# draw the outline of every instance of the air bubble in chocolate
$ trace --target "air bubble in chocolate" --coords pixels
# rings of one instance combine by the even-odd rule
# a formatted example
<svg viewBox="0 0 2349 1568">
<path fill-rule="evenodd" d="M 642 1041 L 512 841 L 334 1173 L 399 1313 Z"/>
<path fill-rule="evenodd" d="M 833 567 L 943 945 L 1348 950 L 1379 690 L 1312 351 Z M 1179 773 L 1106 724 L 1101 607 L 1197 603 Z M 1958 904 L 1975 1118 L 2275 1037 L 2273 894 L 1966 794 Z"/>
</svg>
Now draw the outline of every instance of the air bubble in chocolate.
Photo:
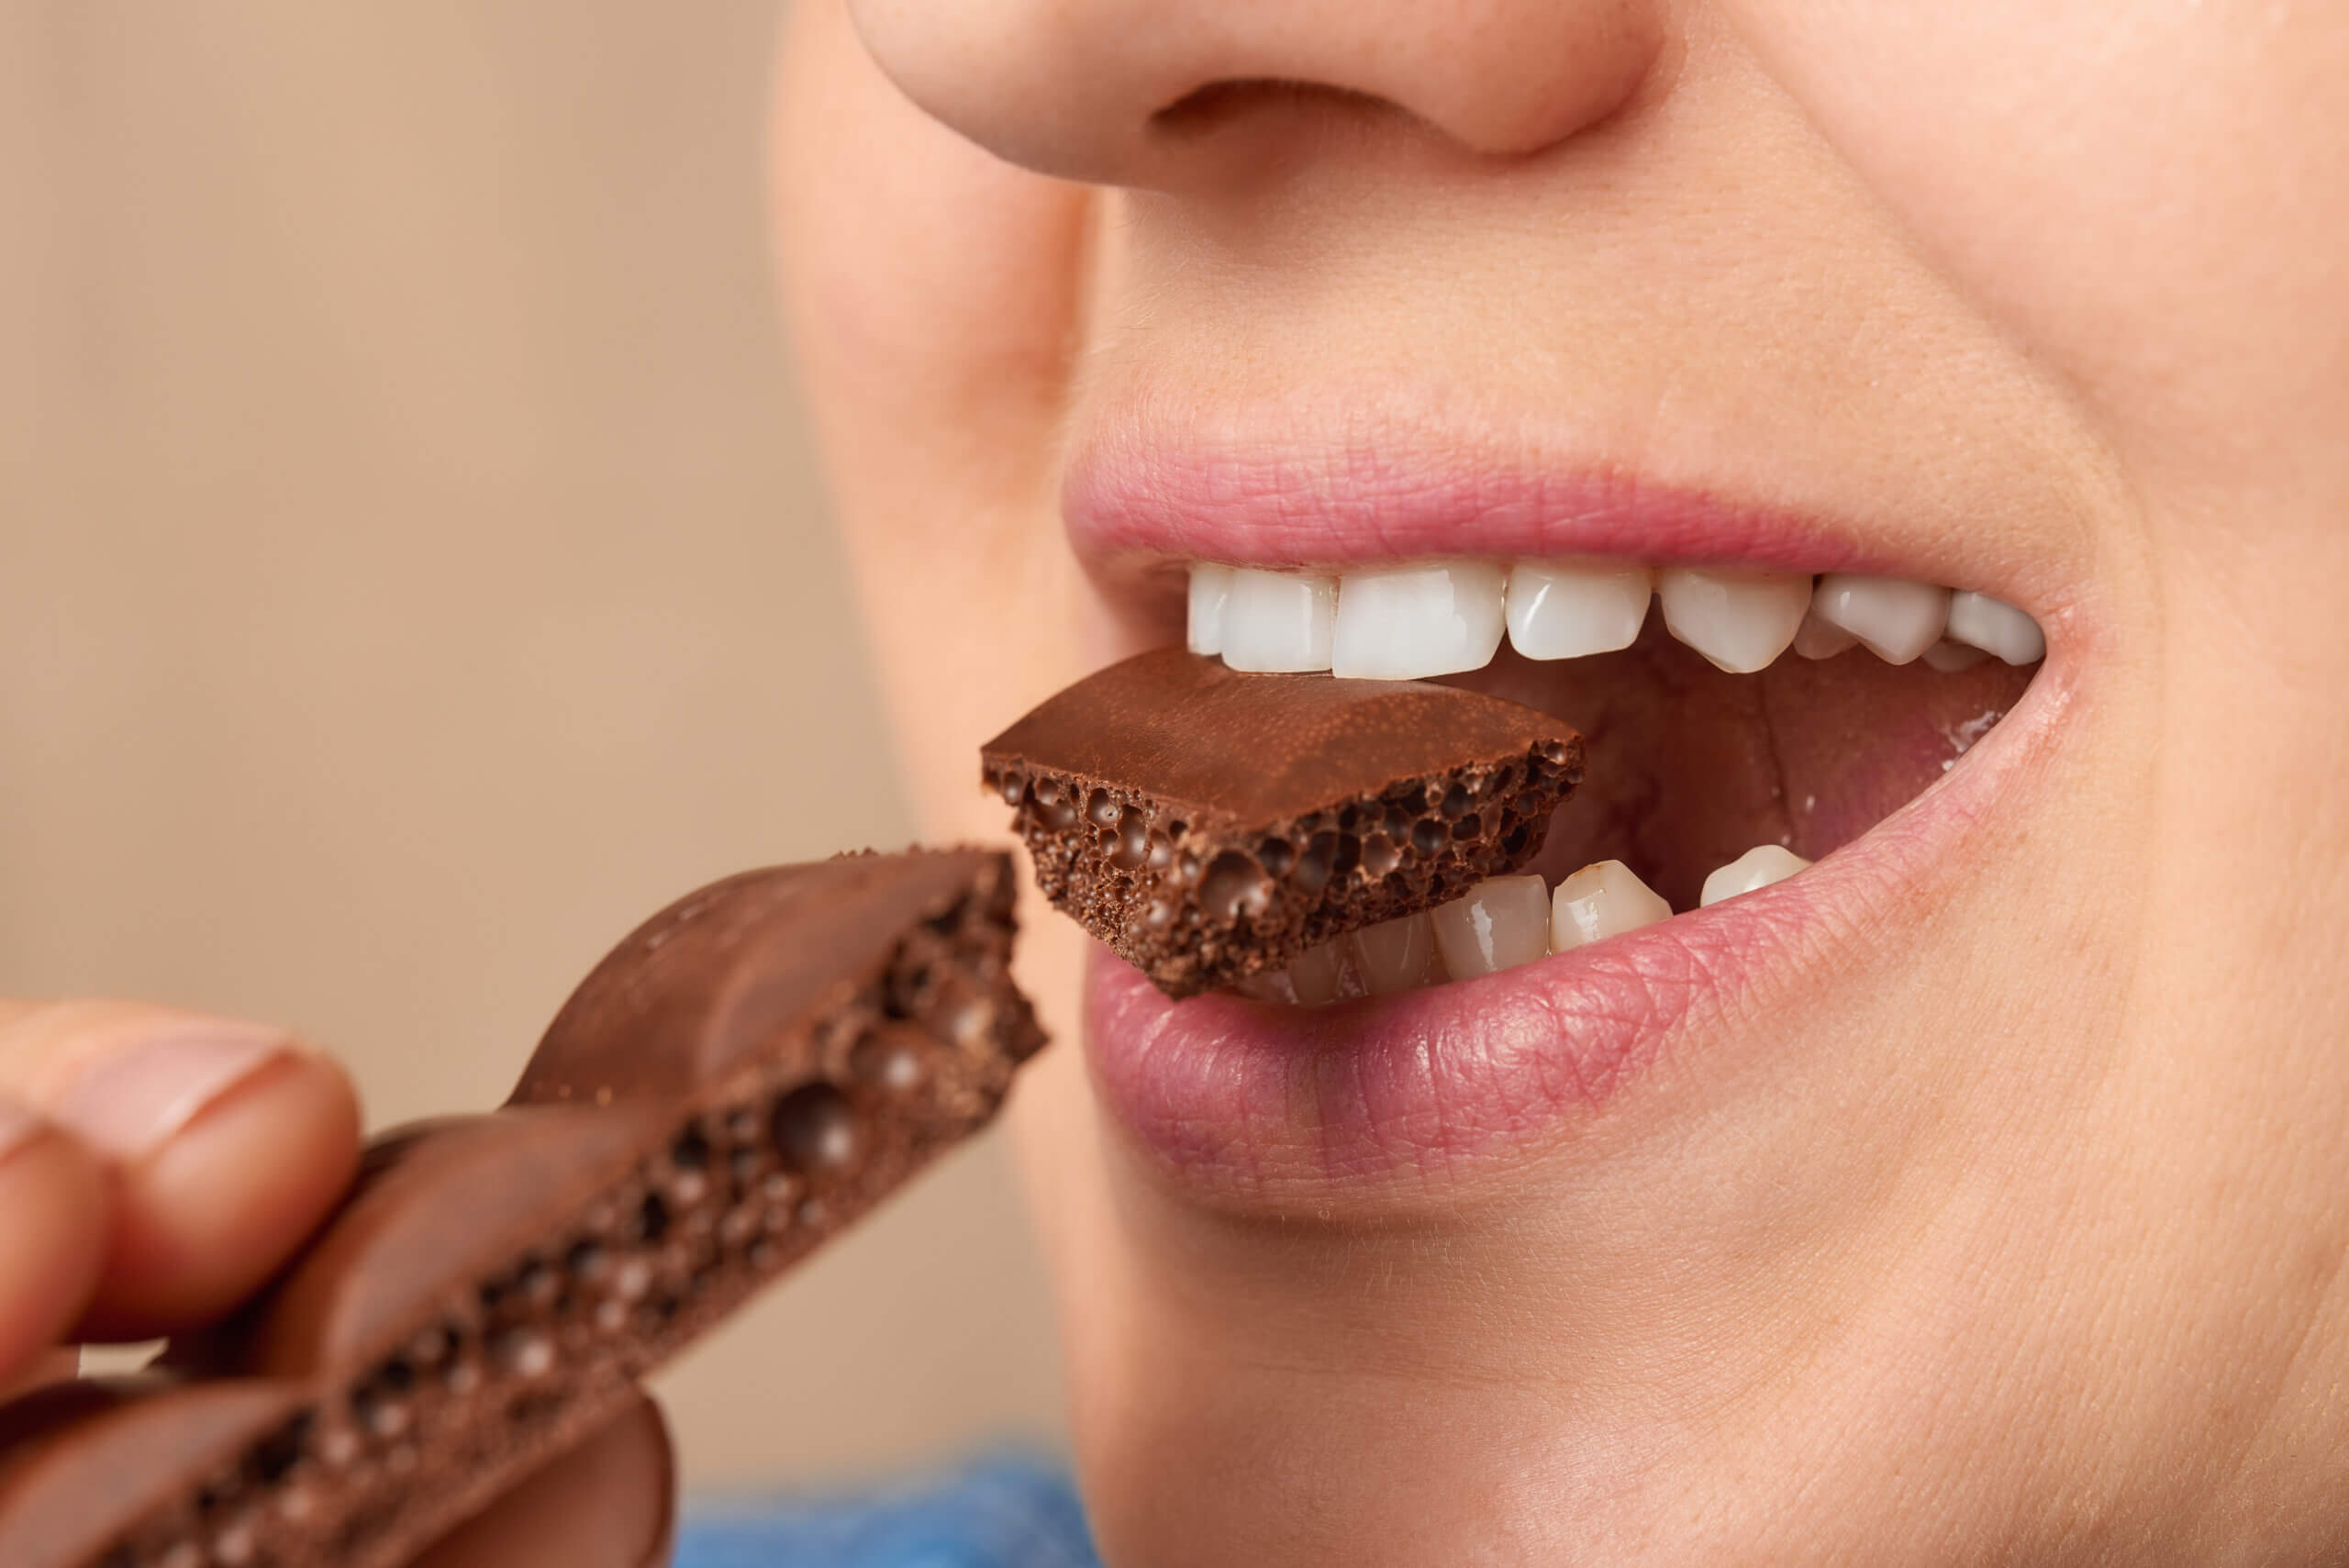
<svg viewBox="0 0 2349 1568">
<path fill-rule="evenodd" d="M 630 1303 L 642 1299 L 651 1290 L 653 1280 L 653 1271 L 651 1262 L 640 1255 L 632 1255 L 624 1260 L 612 1273 L 607 1292 L 611 1298 Z"/>
<path fill-rule="evenodd" d="M 1245 906 L 1259 900 L 1265 879 L 1261 866 L 1245 853 L 1235 850 L 1221 851 L 1208 867 L 1198 893 L 1198 904 L 1209 918 L 1227 924 L 1238 918 Z"/>
<path fill-rule="evenodd" d="M 1112 836 L 1114 840 L 1109 849 L 1109 860 L 1120 871 L 1132 872 L 1141 869 L 1148 858 L 1151 847 L 1146 820 L 1141 813 L 1128 807 L 1121 815 Z"/>
<path fill-rule="evenodd" d="M 976 1052 L 991 1044 L 998 1018 L 997 1008 L 991 997 L 980 996 L 968 1001 L 955 1010 L 948 1031 L 955 1045 L 966 1051 Z"/>
<path fill-rule="evenodd" d="M 907 1040 L 885 1033 L 866 1039 L 858 1045 L 851 1059 L 852 1070 L 860 1079 L 893 1092 L 903 1093 L 919 1084 L 926 1073 L 919 1051 Z"/>
<path fill-rule="evenodd" d="M 1039 780 L 1032 792 L 1036 802 L 1036 814 L 1045 826 L 1054 831 L 1065 831 L 1077 824 L 1078 813 L 1074 806 L 1062 795 L 1054 780 Z"/>
<path fill-rule="evenodd" d="M 819 1081 L 804 1085 L 783 1097 L 776 1105 L 772 1122 L 772 1139 L 781 1157 L 793 1168 L 812 1173 L 833 1173 L 848 1167 L 858 1155 L 860 1141 L 855 1113 L 846 1095 L 832 1084 Z"/>
<path fill-rule="evenodd" d="M 1338 834 L 1325 830 L 1314 834 L 1297 861 L 1291 882 L 1299 891 L 1308 895 L 1318 894 L 1327 885 L 1335 870 L 1337 852 Z"/>
<path fill-rule="evenodd" d="M 492 1347 L 492 1354 L 500 1365 L 513 1376 L 532 1381 L 544 1376 L 553 1370 L 556 1359 L 555 1344 L 546 1332 L 535 1327 L 522 1327 L 506 1331 Z"/>
</svg>

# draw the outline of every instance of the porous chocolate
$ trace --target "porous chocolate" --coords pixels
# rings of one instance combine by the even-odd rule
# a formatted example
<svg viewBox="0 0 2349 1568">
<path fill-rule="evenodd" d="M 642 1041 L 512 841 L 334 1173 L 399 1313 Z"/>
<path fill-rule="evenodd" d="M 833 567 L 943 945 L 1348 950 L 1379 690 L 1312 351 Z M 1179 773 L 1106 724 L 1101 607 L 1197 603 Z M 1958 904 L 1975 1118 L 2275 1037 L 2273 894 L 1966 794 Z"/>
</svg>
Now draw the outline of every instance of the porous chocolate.
<svg viewBox="0 0 2349 1568">
<path fill-rule="evenodd" d="M 284 1277 L 228 1326 L 173 1351 L 165 1374 L 46 1391 L 0 1410 L 0 1563 L 9 1568 L 389 1568 L 623 1410 L 636 1379 L 989 1118 L 1042 1035 L 1009 976 L 1013 877 L 1008 855 L 967 851 L 852 858 L 742 875 L 691 895 L 638 929 L 586 979 L 556 1019 L 504 1108 L 404 1129 L 373 1142 L 354 1193 Z"/>
<path fill-rule="evenodd" d="M 1176 998 L 1232 984 L 1343 933 L 1443 904 L 1482 879 L 1518 869 L 1541 850 L 1551 813 L 1582 778 L 1581 737 L 1544 713 L 1509 701 L 1431 684 L 1339 679 L 1326 674 L 1242 674 L 1178 648 L 1148 652 L 1108 668 L 1051 698 L 983 748 L 984 783 L 1013 808 L 1044 895 Z"/>
</svg>

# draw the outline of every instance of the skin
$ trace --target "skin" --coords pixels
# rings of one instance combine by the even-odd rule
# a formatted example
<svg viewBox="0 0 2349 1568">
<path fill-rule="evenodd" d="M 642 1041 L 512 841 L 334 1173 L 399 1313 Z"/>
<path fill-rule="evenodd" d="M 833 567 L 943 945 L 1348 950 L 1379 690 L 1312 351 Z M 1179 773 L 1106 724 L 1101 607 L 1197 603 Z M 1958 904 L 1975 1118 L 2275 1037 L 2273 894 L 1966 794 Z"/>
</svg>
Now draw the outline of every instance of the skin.
<svg viewBox="0 0 2349 1568">
<path fill-rule="evenodd" d="M 1532 1140 L 1452 1182 L 1267 1184 L 1203 1196 L 1121 1140 L 1065 1047 L 1032 1070 L 1015 1113 L 1063 1310 L 1082 1479 L 1113 1563 L 2324 1562 L 2346 1545 L 2349 1064 L 2343 1054 L 2349 633 L 2333 600 L 2349 562 L 2349 17 L 2314 3 L 1538 5 L 1534 0 L 963 0 L 795 6 L 778 98 L 777 207 L 786 295 L 907 762 L 933 838 L 997 836 L 1002 816 L 971 791 L 975 745 L 1013 713 L 1119 652 L 1173 637 L 1163 596 L 1085 576 L 1055 516 L 1068 451 L 1141 392 L 1204 427 L 1316 398 L 1455 445 L 1572 466 L 1622 458 L 1660 481 L 1765 497 L 1951 581 L 2009 584 L 2051 632 L 2045 732 L 1922 918 L 1826 933 L 1839 964 L 1760 995 L 1794 1038 L 1716 1030 L 1700 1065 L 1659 1073 L 1570 1139 Z M 349 1180 L 360 1123 L 340 1070 L 290 1044 L 152 1145 L 127 1153 L 76 1122 L 74 1074 L 191 1025 L 161 1008 L 0 1004 L 0 1097 L 39 1118 L 0 1155 L 0 1381 L 61 1375 L 79 1339 L 199 1322 L 267 1278 Z M 657 1561 L 670 1470 L 658 1420 L 636 1411 L 571 1461 L 606 1516 L 567 1513 L 534 1485 L 433 1562 Z M 1081 1035 L 1071 929 L 1030 910 L 1026 977 L 1064 1040 Z M 1224 92 L 1171 137 L 1151 117 L 1203 85 L 1270 78 L 1334 93 Z"/>
<path fill-rule="evenodd" d="M 1125 1139 L 1067 1044 L 1031 1071 L 1013 1113 L 1063 1312 L 1081 1480 L 1112 1563 L 2316 1562 L 2349 1551 L 2349 1061 L 2339 934 L 2349 900 L 2349 619 L 2337 611 L 2349 538 L 2349 13 L 2313 2 L 1642 5 L 1542 0 L 806 0 L 793 10 L 776 100 L 778 246 L 792 324 L 904 752 L 931 838 L 999 840 L 1005 814 L 975 792 L 976 746 L 1032 702 L 1123 652 L 1179 637 L 1170 592 L 1081 570 L 1059 526 L 1066 464 L 1152 414 L 1211 432 L 1334 406 L 1364 438 L 1574 470 L 1620 462 L 1662 484 L 1756 499 L 1936 581 L 1994 587 L 2038 614 L 2053 651 L 1990 810 L 1897 917 L 1811 931 L 1800 969 L 1758 985 L 1751 1029 L 1728 1017 L 1597 1116 L 1447 1175 L 1201 1187 Z M 1080 938 L 1031 908 L 1024 962 L 1058 1038 L 1078 1040 Z"/>
<path fill-rule="evenodd" d="M 42 1004 L 0 999 L 0 1394 L 75 1373 L 79 1342 L 162 1337 L 217 1318 L 273 1275 L 329 1210 L 356 1171 L 362 1121 L 351 1080 L 331 1060 L 272 1029 L 144 1004 L 80 1001 Z M 418 1568 L 544 1563 L 640 1568 L 667 1562 L 673 1462 L 666 1430 L 649 1402 L 624 1416 L 429 1552 Z M 253 1042 L 248 1063 L 190 1103 L 152 1124 L 126 1124 L 119 1107 L 138 1102 L 186 1043 L 227 1036 Z M 78 1091 L 103 1080 L 111 1114 Z"/>
</svg>

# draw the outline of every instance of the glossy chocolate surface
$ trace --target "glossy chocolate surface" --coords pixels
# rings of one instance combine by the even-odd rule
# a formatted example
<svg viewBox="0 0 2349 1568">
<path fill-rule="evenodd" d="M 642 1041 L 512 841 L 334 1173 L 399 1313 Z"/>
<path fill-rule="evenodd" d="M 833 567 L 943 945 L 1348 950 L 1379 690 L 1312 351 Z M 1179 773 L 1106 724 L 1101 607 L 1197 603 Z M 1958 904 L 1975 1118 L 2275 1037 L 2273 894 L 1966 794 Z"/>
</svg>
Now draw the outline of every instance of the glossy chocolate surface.
<svg viewBox="0 0 2349 1568">
<path fill-rule="evenodd" d="M 352 1195 L 284 1277 L 228 1325 L 172 1351 L 170 1375 L 41 1393 L 0 1409 L 0 1562 L 10 1568 L 391 1568 L 629 1406 L 635 1379 L 898 1187 L 930 1158 L 989 1119 L 1042 1035 L 1010 977 L 1012 872 L 1000 852 L 949 851 L 854 857 L 738 876 L 684 898 L 628 938 L 565 1005 L 503 1109 L 401 1129 L 375 1140 Z"/>
<path fill-rule="evenodd" d="M 1581 779 L 1582 740 L 1570 727 L 1519 703 L 1426 683 L 1342 680 L 1325 674 L 1240 674 L 1211 659 L 1168 648 L 1126 660 L 1054 695 L 982 749 L 983 781 L 1012 808 L 1045 895 L 1176 997 L 1234 984 L 1349 931 L 1434 906 L 1531 860 L 1542 845 L 1551 813 Z"/>
</svg>

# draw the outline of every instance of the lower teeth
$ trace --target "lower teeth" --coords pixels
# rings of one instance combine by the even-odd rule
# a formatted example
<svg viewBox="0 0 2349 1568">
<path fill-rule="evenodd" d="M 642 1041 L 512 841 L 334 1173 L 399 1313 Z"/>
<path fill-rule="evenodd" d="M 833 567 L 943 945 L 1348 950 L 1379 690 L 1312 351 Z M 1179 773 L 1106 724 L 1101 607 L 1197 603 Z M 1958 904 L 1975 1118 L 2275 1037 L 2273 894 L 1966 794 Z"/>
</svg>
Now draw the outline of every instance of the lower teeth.
<svg viewBox="0 0 2349 1568">
<path fill-rule="evenodd" d="M 1257 975 L 1239 987 L 1241 994 L 1259 1000 L 1317 1006 L 1368 995 L 1381 995 L 1488 974 L 1653 925 L 1673 917 L 1671 906 L 1622 862 L 1610 860 L 1582 867 L 1550 891 L 1538 875 L 1510 875 L 1481 882 L 1462 897 L 1432 910 L 1378 924 L 1309 950 L 1282 970 Z M 1760 845 L 1709 876 L 1700 903 L 1708 906 L 1782 882 L 1811 863 L 1779 845 Z"/>
</svg>

